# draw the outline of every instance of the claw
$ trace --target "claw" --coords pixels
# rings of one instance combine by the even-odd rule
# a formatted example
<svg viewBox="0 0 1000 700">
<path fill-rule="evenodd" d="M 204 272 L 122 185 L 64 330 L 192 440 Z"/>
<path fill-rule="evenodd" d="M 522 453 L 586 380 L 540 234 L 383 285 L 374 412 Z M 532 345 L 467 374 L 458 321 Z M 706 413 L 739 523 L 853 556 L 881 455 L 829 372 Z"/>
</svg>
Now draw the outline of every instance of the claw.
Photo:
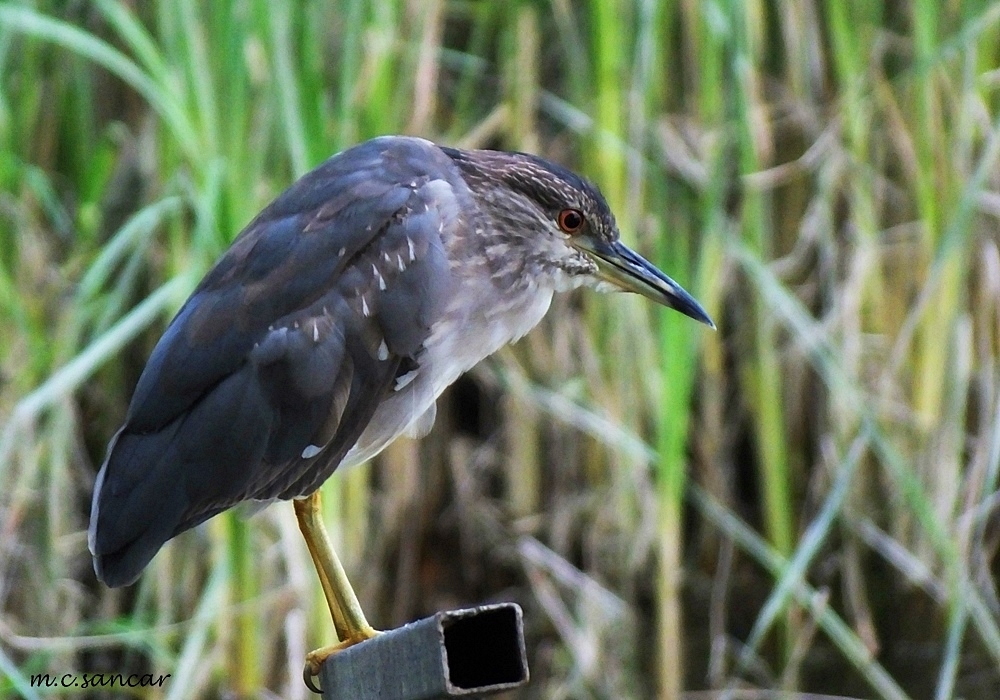
<svg viewBox="0 0 1000 700">
<path fill-rule="evenodd" d="M 312 665 L 307 657 L 302 673 L 304 683 L 309 690 L 316 694 L 322 695 L 322 690 L 315 684 L 314 679 L 318 677 L 321 667 L 317 667 Z"/>
<path fill-rule="evenodd" d="M 317 694 L 322 694 L 322 690 L 316 685 L 314 679 L 320 675 L 323 665 L 329 657 L 348 648 L 373 638 L 383 632 L 369 628 L 361 630 L 355 637 L 338 643 L 313 650 L 306 655 L 303 671 L 303 679 L 306 686 L 313 692 Z"/>
</svg>

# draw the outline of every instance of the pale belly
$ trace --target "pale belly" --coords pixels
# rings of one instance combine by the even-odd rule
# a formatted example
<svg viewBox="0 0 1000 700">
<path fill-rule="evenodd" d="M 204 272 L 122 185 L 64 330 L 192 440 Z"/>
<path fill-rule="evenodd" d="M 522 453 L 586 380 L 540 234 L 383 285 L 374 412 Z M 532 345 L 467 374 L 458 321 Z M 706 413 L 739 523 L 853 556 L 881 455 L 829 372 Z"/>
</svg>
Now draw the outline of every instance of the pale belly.
<svg viewBox="0 0 1000 700">
<path fill-rule="evenodd" d="M 453 308 L 445 312 L 443 321 L 433 328 L 413 379 L 382 402 L 365 432 L 340 464 L 341 468 L 363 462 L 375 456 L 433 406 L 439 395 L 462 374 L 503 346 L 521 337 L 539 323 L 549 307 L 554 292 L 550 289 L 527 290 L 519 299 L 512 300 L 505 310 L 497 311 L 492 299 L 484 299 L 478 308 L 458 318 Z"/>
</svg>

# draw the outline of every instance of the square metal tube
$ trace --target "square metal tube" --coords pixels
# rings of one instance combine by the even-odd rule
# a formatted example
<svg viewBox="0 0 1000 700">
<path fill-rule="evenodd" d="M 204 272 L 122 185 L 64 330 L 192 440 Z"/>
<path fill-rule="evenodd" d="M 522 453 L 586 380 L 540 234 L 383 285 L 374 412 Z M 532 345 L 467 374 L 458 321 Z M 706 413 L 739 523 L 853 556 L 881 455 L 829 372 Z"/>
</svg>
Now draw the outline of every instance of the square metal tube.
<svg viewBox="0 0 1000 700">
<path fill-rule="evenodd" d="M 487 695 L 515 688 L 528 682 L 528 674 L 521 608 L 513 602 L 460 610 L 440 612 L 432 616 L 383 633 L 374 638 L 334 654 L 324 664 L 320 678 L 324 700 L 426 700 Z"/>
</svg>

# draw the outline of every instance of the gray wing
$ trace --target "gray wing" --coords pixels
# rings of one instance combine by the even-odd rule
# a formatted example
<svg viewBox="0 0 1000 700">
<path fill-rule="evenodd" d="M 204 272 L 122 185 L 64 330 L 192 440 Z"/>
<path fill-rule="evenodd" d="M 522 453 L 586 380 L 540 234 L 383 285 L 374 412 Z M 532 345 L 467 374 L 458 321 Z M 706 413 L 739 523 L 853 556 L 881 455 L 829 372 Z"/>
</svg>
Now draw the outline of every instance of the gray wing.
<svg viewBox="0 0 1000 700">
<path fill-rule="evenodd" d="M 313 492 L 333 471 L 364 430 L 397 375 L 419 362 L 421 348 L 448 297 L 452 277 L 440 232 L 459 225 L 457 198 L 467 194 L 449 159 L 430 142 L 392 136 L 375 140 L 335 156 L 295 183 L 244 230 L 187 301 L 156 346 L 139 381 L 124 424 L 112 442 L 95 487 L 89 537 L 97 575 L 110 586 L 130 584 L 169 538 L 246 499 L 292 498 Z"/>
</svg>

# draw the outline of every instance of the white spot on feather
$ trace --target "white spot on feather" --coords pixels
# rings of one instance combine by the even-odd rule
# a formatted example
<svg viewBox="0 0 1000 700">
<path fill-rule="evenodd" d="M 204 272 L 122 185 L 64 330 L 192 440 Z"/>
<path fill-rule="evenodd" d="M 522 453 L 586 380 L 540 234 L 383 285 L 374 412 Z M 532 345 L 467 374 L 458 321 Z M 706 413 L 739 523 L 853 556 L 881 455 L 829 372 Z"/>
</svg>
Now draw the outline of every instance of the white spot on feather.
<svg viewBox="0 0 1000 700">
<path fill-rule="evenodd" d="M 302 459 L 310 459 L 316 456 L 322 451 L 323 447 L 315 445 L 310 444 L 305 448 L 301 454 Z"/>
<path fill-rule="evenodd" d="M 411 238 L 408 235 L 406 238 L 408 247 L 409 261 L 411 262 L 415 260 L 415 249 L 414 244 Z"/>
<path fill-rule="evenodd" d="M 400 272 L 404 271 L 405 269 L 405 265 L 401 255 L 397 255 L 398 268 Z"/>
<path fill-rule="evenodd" d="M 338 252 L 338 257 L 343 257 L 346 252 L 346 248 L 345 247 L 341 247 Z"/>
<path fill-rule="evenodd" d="M 378 350 L 378 358 L 380 361 L 384 361 L 388 359 L 388 350 L 387 345 L 384 339 L 380 343 Z"/>
<path fill-rule="evenodd" d="M 314 343 L 319 341 L 318 323 L 314 321 L 313 335 L 313 339 Z"/>
<path fill-rule="evenodd" d="M 362 312 L 363 316 L 368 317 L 370 316 L 370 310 L 367 303 L 366 298 L 362 295 Z"/>
<path fill-rule="evenodd" d="M 396 378 L 396 382 L 394 387 L 394 391 L 398 391 L 400 390 L 409 384 L 417 377 L 418 369 L 414 369 Z"/>
<path fill-rule="evenodd" d="M 379 289 L 383 291 L 386 290 L 386 284 L 384 278 L 380 273 L 376 266 L 372 264 L 373 271 L 378 280 Z"/>
</svg>

